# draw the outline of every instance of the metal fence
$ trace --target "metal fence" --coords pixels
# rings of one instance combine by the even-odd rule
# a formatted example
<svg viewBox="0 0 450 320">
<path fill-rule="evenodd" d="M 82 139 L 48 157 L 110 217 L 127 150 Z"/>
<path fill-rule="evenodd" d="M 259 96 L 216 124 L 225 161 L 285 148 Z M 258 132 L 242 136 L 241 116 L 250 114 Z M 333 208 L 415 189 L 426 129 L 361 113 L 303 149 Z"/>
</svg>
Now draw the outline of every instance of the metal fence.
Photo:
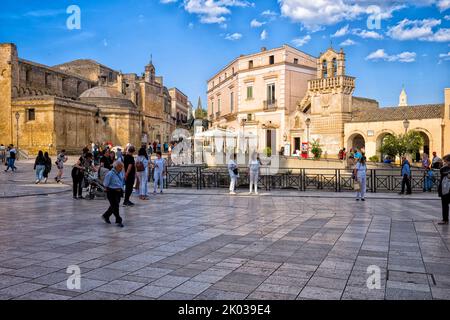
<svg viewBox="0 0 450 320">
<path fill-rule="evenodd" d="M 270 168 L 261 168 L 261 172 L 259 178 L 258 187 L 267 190 L 279 190 L 288 189 L 302 191 L 327 191 L 338 192 L 353 191 L 354 187 L 354 181 L 351 170 L 343 169 L 294 169 L 282 168 L 278 169 L 276 174 L 270 174 Z M 167 188 L 174 188 L 178 187 L 202 189 L 211 188 L 225 188 L 229 186 L 230 179 L 227 167 L 187 166 L 176 166 L 169 167 L 165 183 Z M 368 169 L 367 174 L 367 192 L 399 192 L 401 189 L 402 177 L 400 173 L 400 169 L 395 168 L 393 169 Z M 422 170 L 412 170 L 411 187 L 413 192 L 423 192 L 425 181 L 425 172 Z M 249 183 L 249 174 L 247 169 L 240 169 L 238 181 L 238 187 L 248 187 Z M 432 188 L 431 191 L 436 193 L 439 181 L 439 170 L 433 170 Z"/>
</svg>

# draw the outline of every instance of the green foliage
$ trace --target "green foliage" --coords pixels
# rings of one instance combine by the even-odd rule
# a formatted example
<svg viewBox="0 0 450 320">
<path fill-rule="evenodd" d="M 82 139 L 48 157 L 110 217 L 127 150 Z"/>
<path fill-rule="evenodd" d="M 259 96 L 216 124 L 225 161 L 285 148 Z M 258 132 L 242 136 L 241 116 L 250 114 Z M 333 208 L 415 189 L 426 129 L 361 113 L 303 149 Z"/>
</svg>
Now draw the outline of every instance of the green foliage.
<svg viewBox="0 0 450 320">
<path fill-rule="evenodd" d="M 417 153 L 424 144 L 423 136 L 418 132 L 414 131 L 410 131 L 406 134 L 394 135 L 390 135 L 386 136 L 383 140 L 382 145 L 379 151 L 383 154 L 393 157 L 399 156 L 403 156 L 406 154 L 413 154 Z"/>
<path fill-rule="evenodd" d="M 270 157 L 272 154 L 272 149 L 270 147 L 266 147 L 263 151 L 263 154 L 268 157 Z"/>
<path fill-rule="evenodd" d="M 369 158 L 369 161 L 374 162 L 379 162 L 380 161 L 378 156 L 376 155 L 372 156 Z"/>
<path fill-rule="evenodd" d="M 323 151 L 318 140 L 313 140 L 311 144 L 311 152 L 313 155 L 315 160 L 316 159 L 320 159 Z"/>
</svg>

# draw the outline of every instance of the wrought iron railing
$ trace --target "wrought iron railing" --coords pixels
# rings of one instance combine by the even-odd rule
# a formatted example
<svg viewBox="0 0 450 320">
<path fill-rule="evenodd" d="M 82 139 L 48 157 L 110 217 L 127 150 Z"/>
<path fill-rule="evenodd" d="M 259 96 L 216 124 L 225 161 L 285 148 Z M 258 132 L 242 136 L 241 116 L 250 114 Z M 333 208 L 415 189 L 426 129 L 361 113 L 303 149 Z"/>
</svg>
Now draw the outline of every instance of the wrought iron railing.
<svg viewBox="0 0 450 320">
<path fill-rule="evenodd" d="M 265 190 L 277 190 L 289 189 L 301 191 L 322 191 L 343 192 L 354 191 L 354 181 L 351 170 L 343 169 L 294 169 L 282 168 L 278 169 L 276 173 L 271 173 L 270 168 L 261 167 L 258 183 L 259 187 Z M 208 167 L 205 165 L 199 165 L 195 166 L 175 166 L 169 167 L 166 182 L 166 187 L 170 188 L 177 187 L 184 187 L 200 189 L 213 188 L 225 188 L 229 186 L 230 180 L 228 170 L 225 166 L 217 167 Z M 366 179 L 367 192 L 399 192 L 401 189 L 402 178 L 399 169 L 368 169 Z M 413 192 L 423 192 L 425 181 L 425 175 L 423 170 L 413 170 L 411 178 L 411 187 Z M 249 181 L 249 174 L 247 169 L 240 169 L 238 181 L 238 186 L 243 187 L 248 187 Z M 434 170 L 431 192 L 436 192 L 440 178 L 438 170 Z"/>
</svg>

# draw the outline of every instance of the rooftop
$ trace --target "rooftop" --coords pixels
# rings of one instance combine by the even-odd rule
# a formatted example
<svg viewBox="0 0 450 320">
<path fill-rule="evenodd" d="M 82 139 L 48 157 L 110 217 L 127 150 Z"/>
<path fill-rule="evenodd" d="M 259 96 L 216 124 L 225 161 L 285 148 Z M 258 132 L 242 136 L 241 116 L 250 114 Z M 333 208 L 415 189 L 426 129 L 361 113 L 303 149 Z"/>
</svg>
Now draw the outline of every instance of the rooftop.
<svg viewBox="0 0 450 320">
<path fill-rule="evenodd" d="M 355 112 L 353 114 L 352 122 L 365 122 L 388 121 L 395 121 L 409 119 L 407 120 L 420 119 L 429 119 L 444 118 L 444 104 L 427 104 L 425 105 L 416 105 L 404 107 L 387 107 L 371 110 L 363 110 Z"/>
</svg>

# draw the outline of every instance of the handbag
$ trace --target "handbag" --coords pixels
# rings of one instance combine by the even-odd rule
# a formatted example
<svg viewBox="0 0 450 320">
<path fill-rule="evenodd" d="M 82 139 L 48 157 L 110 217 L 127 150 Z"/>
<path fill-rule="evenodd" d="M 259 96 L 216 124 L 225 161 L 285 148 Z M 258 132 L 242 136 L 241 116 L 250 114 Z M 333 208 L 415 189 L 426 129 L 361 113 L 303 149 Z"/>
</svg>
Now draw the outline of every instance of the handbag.
<svg viewBox="0 0 450 320">
<path fill-rule="evenodd" d="M 136 163 L 136 170 L 137 172 L 141 172 L 145 171 L 145 167 L 143 163 L 144 162 L 138 161 Z"/>
<path fill-rule="evenodd" d="M 355 180 L 354 185 L 354 189 L 355 191 L 359 191 L 361 190 L 361 186 L 359 182 L 360 181 Z"/>
<path fill-rule="evenodd" d="M 236 175 L 238 175 L 239 171 L 238 168 L 234 168 L 236 169 L 233 169 L 233 173 Z"/>
</svg>

